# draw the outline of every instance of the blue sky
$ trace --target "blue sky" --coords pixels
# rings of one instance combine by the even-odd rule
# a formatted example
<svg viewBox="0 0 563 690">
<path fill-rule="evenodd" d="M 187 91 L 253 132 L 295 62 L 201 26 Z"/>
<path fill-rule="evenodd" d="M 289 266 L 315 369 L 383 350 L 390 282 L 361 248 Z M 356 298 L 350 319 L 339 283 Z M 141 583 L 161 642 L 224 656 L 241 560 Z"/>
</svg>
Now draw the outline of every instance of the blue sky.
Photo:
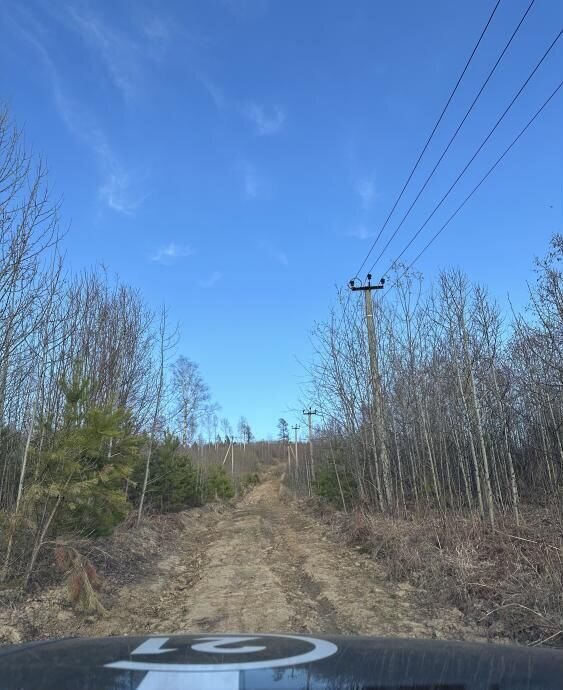
<svg viewBox="0 0 563 690">
<path fill-rule="evenodd" d="M 197 361 L 223 411 L 234 423 L 244 413 L 259 436 L 274 432 L 279 415 L 293 422 L 300 399 L 301 363 L 311 357 L 309 334 L 314 322 L 327 316 L 336 288 L 353 276 L 396 197 L 492 9 L 493 0 L 293 1 L 246 0 L 67 2 L 1 0 L 0 92 L 33 149 L 47 159 L 54 196 L 63 198 L 63 225 L 70 227 L 64 243 L 72 269 L 101 264 L 141 290 L 154 308 L 165 302 L 181 328 L 179 351 Z M 562 230 L 563 111 L 561 93 L 417 266 L 430 280 L 441 267 L 458 266 L 502 300 L 508 291 L 517 304 L 523 303 L 534 256 L 544 254 L 551 233 Z M 374 272 L 384 271 L 456 176 L 558 32 L 563 22 L 563 7 L 559 0 L 538 0 L 431 184 Z M 561 39 L 455 192 L 404 258 L 412 258 L 561 80 L 563 56 Z M 528 0 L 503 0 L 484 40 L 400 209 L 404 210 L 435 161 L 528 4 Z"/>
</svg>

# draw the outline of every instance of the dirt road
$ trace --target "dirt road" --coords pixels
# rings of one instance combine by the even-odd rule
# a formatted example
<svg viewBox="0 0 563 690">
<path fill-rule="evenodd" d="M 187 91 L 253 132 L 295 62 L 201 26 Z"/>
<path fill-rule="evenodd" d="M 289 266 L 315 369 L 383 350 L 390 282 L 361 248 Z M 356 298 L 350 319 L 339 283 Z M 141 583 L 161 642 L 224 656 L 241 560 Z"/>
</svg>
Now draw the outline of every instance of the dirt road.
<svg viewBox="0 0 563 690">
<path fill-rule="evenodd" d="M 61 610 L 51 617 L 51 633 L 86 636 L 133 633 L 219 632 L 303 632 L 348 633 L 464 639 L 479 639 L 479 635 L 462 624 L 460 612 L 453 610 L 436 610 L 431 614 L 418 604 L 412 587 L 388 582 L 376 563 L 368 557 L 331 540 L 324 525 L 298 509 L 295 503 L 280 494 L 280 480 L 271 476 L 244 497 L 236 506 L 221 513 L 204 512 L 199 519 L 190 519 L 174 544 L 162 546 L 160 559 L 145 577 L 115 591 L 109 600 L 107 617 L 85 619 L 68 610 Z M 35 624 L 40 634 L 42 625 Z"/>
</svg>

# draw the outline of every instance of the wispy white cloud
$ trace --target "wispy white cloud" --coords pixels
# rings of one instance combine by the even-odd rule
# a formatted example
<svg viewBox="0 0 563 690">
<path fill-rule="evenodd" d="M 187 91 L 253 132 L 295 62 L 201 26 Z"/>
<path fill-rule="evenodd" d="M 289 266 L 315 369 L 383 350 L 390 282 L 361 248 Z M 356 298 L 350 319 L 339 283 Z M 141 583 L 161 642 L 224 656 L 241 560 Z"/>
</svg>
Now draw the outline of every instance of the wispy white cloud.
<svg viewBox="0 0 563 690">
<path fill-rule="evenodd" d="M 217 109 L 223 109 L 226 104 L 226 99 L 222 88 L 216 83 L 205 75 L 198 73 L 197 78 L 200 82 L 205 90 L 212 100 Z"/>
<path fill-rule="evenodd" d="M 259 189 L 259 183 L 254 170 L 248 167 L 246 167 L 243 174 L 244 186 L 244 191 L 246 196 L 251 199 L 254 199 L 258 197 Z"/>
<path fill-rule="evenodd" d="M 267 11 L 269 4 L 268 0 L 222 0 L 222 4 L 230 11 L 238 17 L 247 18 L 254 18 L 263 14 Z"/>
<path fill-rule="evenodd" d="M 91 111 L 70 96 L 60 71 L 49 53 L 43 31 L 30 14 L 21 10 L 16 26 L 24 38 L 32 45 L 39 55 L 44 66 L 57 112 L 71 135 L 92 152 L 100 172 L 101 180 L 98 190 L 98 196 L 111 210 L 130 216 L 141 204 L 145 197 L 138 190 L 140 176 L 126 167 L 112 147 L 108 137 Z"/>
<path fill-rule="evenodd" d="M 221 86 L 206 75 L 199 73 L 196 77 L 213 102 L 217 110 L 230 110 L 236 112 L 249 122 L 258 136 L 270 136 L 281 132 L 287 119 L 287 112 L 285 108 L 276 104 L 270 107 L 256 102 L 240 102 L 235 99 L 229 99 Z"/>
<path fill-rule="evenodd" d="M 221 272 L 217 271 L 213 271 L 208 277 L 200 281 L 199 285 L 204 288 L 209 288 L 215 285 L 220 282 L 223 277 Z"/>
<path fill-rule="evenodd" d="M 285 267 L 289 266 L 289 260 L 288 256 L 286 252 L 272 245 L 265 241 L 260 241 L 259 247 L 264 254 L 277 263 Z"/>
<path fill-rule="evenodd" d="M 354 184 L 354 190 L 360 198 L 363 210 L 368 210 L 372 205 L 375 199 L 376 191 L 375 183 L 373 177 L 368 176 L 357 179 Z"/>
<path fill-rule="evenodd" d="M 239 163 L 238 168 L 241 176 L 243 191 L 245 197 L 250 200 L 256 199 L 263 194 L 265 184 L 262 178 L 257 171 L 255 167 L 248 160 L 244 160 Z"/>
<path fill-rule="evenodd" d="M 132 193 L 134 185 L 129 174 L 122 171 L 118 173 L 115 169 L 108 172 L 107 178 L 100 186 L 98 191 L 100 199 L 111 209 L 124 215 L 133 215 L 136 210 L 141 206 L 145 198 L 144 196 Z"/>
<path fill-rule="evenodd" d="M 151 258 L 154 261 L 163 265 L 170 265 L 178 259 L 191 256 L 195 253 L 188 245 L 179 245 L 174 242 L 170 242 L 169 244 L 158 249 Z"/>
<path fill-rule="evenodd" d="M 287 255 L 284 251 L 274 250 L 272 254 L 273 257 L 277 262 L 286 267 L 289 265 L 289 260 Z"/>
<path fill-rule="evenodd" d="M 143 23 L 142 29 L 145 36 L 151 41 L 157 43 L 162 43 L 167 41 L 170 39 L 173 32 L 169 22 L 167 21 L 161 16 L 155 14 L 146 18 L 146 19 Z"/>
<path fill-rule="evenodd" d="M 76 3 L 67 6 L 63 12 L 54 2 L 51 7 L 51 13 L 70 30 L 78 34 L 83 42 L 95 57 L 95 67 L 100 66 L 116 89 L 120 92 L 124 99 L 129 101 L 144 93 L 148 75 L 152 66 L 160 62 L 167 47 L 177 30 L 175 23 L 163 13 L 156 14 L 134 6 L 126 30 L 109 23 L 104 19 L 103 14 L 90 4 Z"/>
<path fill-rule="evenodd" d="M 63 121 L 71 133 L 92 151 L 96 159 L 102 179 L 98 188 L 98 198 L 110 209 L 118 213 L 130 216 L 140 207 L 145 199 L 145 195 L 140 190 L 141 176 L 125 167 L 111 146 L 105 133 L 90 113 L 68 97 L 63 88 L 59 79 L 55 77 L 53 83 L 53 95 L 57 109 Z"/>
<path fill-rule="evenodd" d="M 225 110 L 237 113 L 250 123 L 255 132 L 259 136 L 269 136 L 277 134 L 283 130 L 287 119 L 287 109 L 279 104 L 269 106 L 255 101 L 242 101 L 229 97 L 221 85 L 202 72 L 195 72 L 195 76 L 209 96 L 218 110 Z"/>
<path fill-rule="evenodd" d="M 363 241 L 372 238 L 375 234 L 364 225 L 362 224 L 350 229 L 347 233 L 347 235 L 356 239 Z"/>
<path fill-rule="evenodd" d="M 260 136 L 269 136 L 280 132 L 284 126 L 286 119 L 286 111 L 282 106 L 276 105 L 270 107 L 254 102 L 242 104 L 240 107 L 241 113 L 252 123 L 255 128 L 256 133 Z"/>
<path fill-rule="evenodd" d="M 127 99 L 136 94 L 138 84 L 142 77 L 142 71 L 141 67 L 144 57 L 140 44 L 130 35 L 118 30 L 104 22 L 100 15 L 82 5 L 73 5 L 67 10 L 72 25 L 99 60 L 99 64 L 102 64 L 114 85 Z"/>
</svg>

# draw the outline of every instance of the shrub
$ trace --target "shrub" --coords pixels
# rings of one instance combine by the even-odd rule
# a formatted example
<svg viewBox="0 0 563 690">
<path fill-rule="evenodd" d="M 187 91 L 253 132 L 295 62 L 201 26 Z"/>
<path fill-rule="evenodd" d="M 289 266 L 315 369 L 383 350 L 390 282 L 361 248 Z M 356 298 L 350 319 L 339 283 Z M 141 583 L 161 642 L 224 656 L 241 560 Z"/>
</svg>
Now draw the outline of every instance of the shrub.
<svg viewBox="0 0 563 690">
<path fill-rule="evenodd" d="M 138 440 L 132 433 L 130 427 L 130 413 L 122 408 L 113 409 L 111 405 L 86 407 L 86 383 L 75 382 L 71 385 L 61 384 L 66 396 L 65 425 L 53 437 L 52 444 L 36 459 L 44 480 L 34 484 L 28 491 L 28 498 L 37 504 L 37 512 L 59 500 L 60 505 L 52 525 L 57 533 L 78 533 L 90 536 L 101 536 L 109 534 L 125 517 L 129 509 L 128 501 L 123 493 L 123 481 L 129 474 L 138 451 Z"/>
<path fill-rule="evenodd" d="M 257 472 L 252 472 L 244 475 L 240 478 L 240 486 L 242 491 L 246 491 L 259 484 L 260 480 L 259 476 Z"/>
<path fill-rule="evenodd" d="M 336 507 L 342 508 L 343 498 L 348 507 L 356 499 L 357 491 L 355 482 L 351 474 L 343 466 L 337 467 L 333 463 L 328 463 L 317 467 L 315 486 L 315 493 L 322 499 Z"/>
<path fill-rule="evenodd" d="M 233 484 L 231 479 L 224 468 L 219 465 L 213 465 L 208 470 L 203 489 L 204 499 L 206 501 L 217 499 L 229 499 L 234 497 L 235 493 Z"/>
<path fill-rule="evenodd" d="M 151 468 L 151 482 L 149 486 L 149 498 L 152 504 L 158 507 L 161 512 L 174 512 L 201 504 L 201 500 L 198 488 L 198 475 L 187 452 L 181 448 L 179 440 L 172 435 L 167 435 L 163 443 L 155 448 Z"/>
<path fill-rule="evenodd" d="M 377 514 L 355 511 L 350 515 L 339 517 L 347 538 L 382 564 L 391 580 L 408 580 L 431 605 L 435 603 L 458 607 L 471 621 L 487 626 L 490 637 L 501 636 L 522 643 L 538 643 L 546 640 L 550 645 L 561 646 L 563 642 L 563 570 L 561 566 L 563 525 L 557 510 L 523 507 L 522 524 L 518 527 L 509 516 L 502 519 L 494 532 L 484 529 L 479 519 L 470 516 L 450 515 L 447 519 L 437 514 L 398 519 Z"/>
<path fill-rule="evenodd" d="M 66 499 L 62 505 L 57 522 L 58 530 L 62 533 L 78 533 L 93 537 L 106 536 L 110 534 L 114 528 L 124 520 L 130 509 L 127 499 L 120 489 L 114 488 L 101 481 L 79 482 L 69 487 Z"/>
</svg>

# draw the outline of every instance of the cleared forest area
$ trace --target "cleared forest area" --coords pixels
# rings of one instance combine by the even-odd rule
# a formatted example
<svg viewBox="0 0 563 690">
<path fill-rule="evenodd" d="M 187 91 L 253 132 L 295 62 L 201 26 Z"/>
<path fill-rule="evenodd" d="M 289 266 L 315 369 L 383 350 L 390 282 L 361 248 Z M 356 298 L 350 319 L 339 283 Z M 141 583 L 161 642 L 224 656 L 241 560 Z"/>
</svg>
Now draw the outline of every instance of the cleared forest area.
<svg viewBox="0 0 563 690">
<path fill-rule="evenodd" d="M 267 586 L 275 592 L 283 615 L 268 622 L 267 629 L 322 626 L 322 630 L 457 635 L 464 625 L 420 627 L 430 601 L 466 616 L 467 625 L 481 627 L 477 635 L 532 644 L 561 645 L 563 634 L 563 238 L 556 234 L 546 256 L 538 262 L 527 306 L 501 308 L 483 288 L 455 269 L 442 273 L 433 285 L 425 286 L 420 275 L 397 266 L 392 286 L 373 301 L 374 338 L 370 345 L 363 308 L 351 293 L 340 293 L 330 319 L 315 326 L 304 404 L 315 417 L 309 444 L 290 443 L 288 422 L 280 420 L 278 442 L 257 442 L 245 416 L 234 429 L 220 414 L 196 362 L 176 354 L 176 331 L 164 309 L 154 314 L 139 291 L 98 270 L 72 275 L 63 259 L 58 206 L 50 202 L 45 167 L 26 152 L 22 135 L 4 110 L 0 115 L 0 602 L 15 613 L 55 586 L 76 612 L 52 632 L 59 634 L 67 623 L 83 634 L 81 615 L 94 618 L 93 629 L 103 633 L 109 604 L 98 554 L 113 532 L 139 546 L 146 515 L 180 513 L 240 498 L 242 507 L 229 506 L 238 527 L 232 530 L 206 512 L 207 556 L 220 568 L 228 565 L 219 552 L 234 553 L 226 533 L 249 552 L 249 562 L 238 559 L 223 585 L 252 606 L 244 588 L 259 592 L 267 608 Z M 219 594 L 211 585 L 203 601 L 210 614 L 195 617 L 198 563 L 189 581 L 171 580 L 170 601 L 185 590 L 186 617 L 161 619 L 160 631 L 170 624 L 220 630 L 237 620 L 233 607 L 214 619 Z M 398 601 L 406 587 L 418 603 L 409 604 L 399 627 L 376 620 L 387 594 Z M 157 566 L 149 560 L 143 572 L 130 571 L 138 597 Z M 284 463 L 283 502 L 267 467 Z M 279 555 L 270 563 L 256 550 L 253 538 Z M 319 562 L 313 564 L 300 546 L 300 530 L 308 530 L 305 542 Z M 178 519 L 189 547 L 174 541 L 188 559 L 192 544 Z M 339 587 L 350 587 L 346 600 L 339 600 Z M 27 637 L 50 630 L 33 625 Z M 300 516 L 304 510 L 317 510 L 317 518 Z M 257 619 L 247 616 L 239 621 L 244 628 Z M 125 550 L 124 561 L 136 559 L 135 551 Z M 325 575 L 325 583 L 313 579 L 315 569 Z M 325 532 L 340 537 L 324 545 Z M 370 606 L 371 587 L 381 590 Z"/>
</svg>

